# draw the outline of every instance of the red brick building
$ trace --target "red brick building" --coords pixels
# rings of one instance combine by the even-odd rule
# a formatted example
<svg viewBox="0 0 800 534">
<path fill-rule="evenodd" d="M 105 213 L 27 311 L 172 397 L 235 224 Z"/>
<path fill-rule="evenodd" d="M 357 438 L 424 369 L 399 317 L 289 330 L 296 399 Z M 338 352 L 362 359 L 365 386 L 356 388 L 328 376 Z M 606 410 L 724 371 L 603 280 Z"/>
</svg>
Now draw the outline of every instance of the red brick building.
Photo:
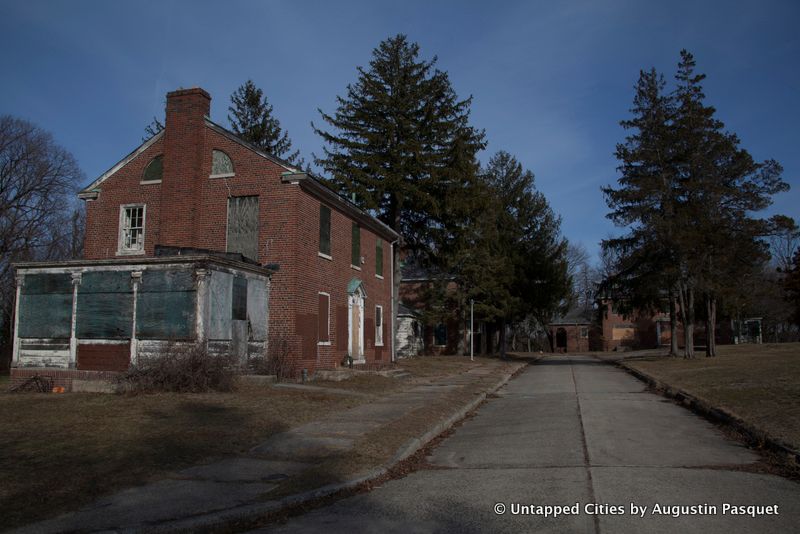
<svg viewBox="0 0 800 534">
<path fill-rule="evenodd" d="M 398 234 L 296 167 L 255 148 L 209 119 L 211 97 L 203 89 L 195 88 L 168 93 L 165 127 L 78 194 L 86 203 L 85 259 L 156 256 L 157 247 L 177 247 L 219 252 L 240 253 L 245 257 L 275 268 L 269 298 L 269 354 L 287 350 L 296 372 L 302 369 L 332 368 L 340 365 L 349 353 L 357 363 L 381 365 L 392 360 L 392 253 Z"/>
</svg>

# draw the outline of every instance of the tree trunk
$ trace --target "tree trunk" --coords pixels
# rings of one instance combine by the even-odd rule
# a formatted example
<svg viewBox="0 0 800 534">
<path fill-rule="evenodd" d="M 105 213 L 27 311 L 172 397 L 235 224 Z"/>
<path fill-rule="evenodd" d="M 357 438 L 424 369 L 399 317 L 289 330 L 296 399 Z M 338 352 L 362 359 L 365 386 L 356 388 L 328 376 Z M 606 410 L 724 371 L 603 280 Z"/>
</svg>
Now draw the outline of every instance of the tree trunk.
<svg viewBox="0 0 800 534">
<path fill-rule="evenodd" d="M 503 318 L 500 323 L 499 342 L 500 348 L 500 358 L 504 360 L 506 359 L 506 325 L 505 318 Z"/>
<path fill-rule="evenodd" d="M 707 335 L 706 350 L 706 357 L 716 357 L 716 342 L 715 338 L 716 332 L 716 298 L 709 294 L 706 298 L 707 316 L 706 337 Z"/>
<path fill-rule="evenodd" d="M 677 297 L 675 293 L 675 287 L 671 285 L 669 292 L 669 306 L 670 328 L 670 350 L 669 355 L 672 357 L 677 357 L 679 349 L 678 342 L 678 330 L 677 307 Z"/>
<path fill-rule="evenodd" d="M 694 357 L 694 295 L 693 288 L 689 282 L 682 279 L 679 283 L 680 307 L 680 314 L 684 330 L 684 358 L 690 359 Z"/>
</svg>

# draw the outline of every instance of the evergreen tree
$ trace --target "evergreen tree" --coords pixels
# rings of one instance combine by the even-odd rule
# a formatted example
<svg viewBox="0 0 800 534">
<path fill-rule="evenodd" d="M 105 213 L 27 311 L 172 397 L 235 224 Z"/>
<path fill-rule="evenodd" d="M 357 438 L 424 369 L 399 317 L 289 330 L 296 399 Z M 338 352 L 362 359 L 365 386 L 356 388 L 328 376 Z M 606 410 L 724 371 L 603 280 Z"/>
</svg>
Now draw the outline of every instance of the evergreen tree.
<svg viewBox="0 0 800 534">
<path fill-rule="evenodd" d="M 302 165 L 302 160 L 298 160 L 300 151 L 291 152 L 292 144 L 287 132 L 282 130 L 278 119 L 273 116 L 273 107 L 264 95 L 262 90 L 256 86 L 252 80 L 248 80 L 231 95 L 231 104 L 228 117 L 232 130 L 242 139 L 252 144 L 263 151 L 297 165 Z"/>
<path fill-rule="evenodd" d="M 715 356 L 715 329 L 718 295 L 730 289 L 730 285 L 739 275 L 743 276 L 764 261 L 767 247 L 758 240 L 770 232 L 766 221 L 749 215 L 770 206 L 772 194 L 788 190 L 788 185 L 781 180 L 782 167 L 772 159 L 758 164 L 745 149 L 740 148 L 737 135 L 725 131 L 723 122 L 715 117 L 716 109 L 704 103 L 705 97 L 701 84 L 706 75 L 695 73 L 695 60 L 689 52 L 682 50 L 676 78 L 678 84 L 673 96 L 677 103 L 675 120 L 673 124 L 675 161 L 680 199 L 678 220 L 681 227 L 680 244 L 684 257 L 679 284 L 687 357 L 693 356 L 694 296 L 699 289 L 704 300 L 707 329 L 707 356 Z"/>
<path fill-rule="evenodd" d="M 484 147 L 484 133 L 469 125 L 470 98 L 462 100 L 458 98 L 446 73 L 436 69 L 436 58 L 429 60 L 420 59 L 419 45 L 408 41 L 404 34 L 383 40 L 374 50 L 368 68 L 359 67 L 356 83 L 348 85 L 346 97 L 337 97 L 338 107 L 331 115 L 320 110 L 321 118 L 332 128 L 329 132 L 313 126 L 325 142 L 324 155 L 314 161 L 329 175 L 329 186 L 368 210 L 402 236 L 401 250 L 395 256 L 395 296 L 401 281 L 401 256 L 413 255 L 425 262 L 434 262 L 445 241 L 452 238 L 447 213 L 468 196 L 464 195 L 477 169 L 476 153 Z"/>
<path fill-rule="evenodd" d="M 641 73 L 633 108 L 634 118 L 621 124 L 637 131 L 616 149 L 622 175 L 619 189 L 605 188 L 606 200 L 612 211 L 608 216 L 618 224 L 631 226 L 629 233 L 621 238 L 607 241 L 606 246 L 620 250 L 621 275 L 615 280 L 641 297 L 646 280 L 661 279 L 669 289 L 671 317 L 678 297 L 681 320 L 684 326 L 685 357 L 693 357 L 696 294 L 701 293 L 707 324 L 707 356 L 715 355 L 714 339 L 718 297 L 736 287 L 736 278 L 744 276 L 764 260 L 764 246 L 758 240 L 769 232 L 769 224 L 750 215 L 769 206 L 772 195 L 789 188 L 781 179 L 782 168 L 774 160 L 756 163 L 746 150 L 740 148 L 738 137 L 724 130 L 724 124 L 715 117 L 715 108 L 706 105 L 701 83 L 706 76 L 695 73 L 695 61 L 691 54 L 683 49 L 676 76 L 677 88 L 667 96 L 663 96 L 664 83 L 655 71 Z"/>
<path fill-rule="evenodd" d="M 630 132 L 623 143 L 617 145 L 615 155 L 620 162 L 618 188 L 604 187 L 603 192 L 611 211 L 607 216 L 619 226 L 629 227 L 628 233 L 621 237 L 605 240 L 602 248 L 615 258 L 614 273 L 603 283 L 603 291 L 612 295 L 615 306 L 622 312 L 631 313 L 635 310 L 662 310 L 666 291 L 667 302 L 671 320 L 671 355 L 677 355 L 676 284 L 682 251 L 677 243 L 676 210 L 677 205 L 672 123 L 675 113 L 675 106 L 672 98 L 664 92 L 665 82 L 655 69 L 640 72 L 632 109 L 632 118 L 620 122 L 621 126 Z"/>
<path fill-rule="evenodd" d="M 443 252 L 448 261 L 448 269 L 458 280 L 463 304 L 474 298 L 476 313 L 486 321 L 494 322 L 499 330 L 501 356 L 506 353 L 506 326 L 532 316 L 540 325 L 547 325 L 561 304 L 567 302 L 571 287 L 566 258 L 567 243 L 560 235 L 560 220 L 553 212 L 542 193 L 535 190 L 534 174 L 526 169 L 510 154 L 500 151 L 491 158 L 486 168 L 481 172 L 470 196 L 477 203 L 456 228 L 457 240 Z"/>
</svg>

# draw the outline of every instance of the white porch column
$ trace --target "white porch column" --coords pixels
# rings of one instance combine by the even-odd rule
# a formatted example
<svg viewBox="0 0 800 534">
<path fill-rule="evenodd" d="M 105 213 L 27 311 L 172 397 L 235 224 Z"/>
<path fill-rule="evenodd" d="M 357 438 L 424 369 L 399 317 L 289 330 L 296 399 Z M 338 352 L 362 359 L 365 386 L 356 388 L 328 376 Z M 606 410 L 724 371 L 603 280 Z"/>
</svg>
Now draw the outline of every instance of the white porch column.
<svg viewBox="0 0 800 534">
<path fill-rule="evenodd" d="M 137 316 L 137 309 L 138 291 L 142 278 L 142 271 L 135 271 L 131 273 L 132 288 L 133 292 L 132 317 L 130 347 L 130 365 L 132 366 L 137 364 L 138 360 L 138 341 L 136 336 Z"/>
<path fill-rule="evenodd" d="M 76 335 L 77 315 L 77 307 L 78 289 L 81 283 L 82 273 L 78 272 L 71 275 L 71 282 L 73 287 L 71 319 L 70 334 L 70 343 L 68 368 L 76 368 L 77 356 L 77 339 Z"/>
<path fill-rule="evenodd" d="M 203 344 L 207 338 L 206 323 L 206 316 L 208 309 L 208 277 L 211 273 L 206 269 L 196 269 L 197 288 L 196 295 L 196 319 L 195 323 L 196 341 Z"/>
<path fill-rule="evenodd" d="M 16 290 L 14 320 L 14 334 L 13 339 L 12 362 L 12 366 L 18 365 L 19 361 L 19 314 L 21 291 L 22 287 L 24 284 L 24 275 L 20 274 L 15 275 Z"/>
</svg>

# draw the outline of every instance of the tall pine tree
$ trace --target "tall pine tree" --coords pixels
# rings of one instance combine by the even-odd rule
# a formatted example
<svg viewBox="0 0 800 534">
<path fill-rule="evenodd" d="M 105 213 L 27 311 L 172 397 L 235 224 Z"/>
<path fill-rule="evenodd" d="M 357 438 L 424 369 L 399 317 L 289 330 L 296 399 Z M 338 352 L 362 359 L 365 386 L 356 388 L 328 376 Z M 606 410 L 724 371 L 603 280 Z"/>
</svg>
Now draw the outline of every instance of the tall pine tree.
<svg viewBox="0 0 800 534">
<path fill-rule="evenodd" d="M 615 251 L 620 259 L 616 282 L 641 299 L 647 292 L 647 281 L 657 281 L 669 290 L 671 319 L 674 315 L 676 296 L 684 329 L 684 357 L 694 357 L 694 333 L 696 301 L 702 298 L 707 327 L 707 356 L 715 355 L 715 328 L 718 296 L 732 292 L 738 276 L 745 276 L 764 259 L 764 246 L 758 240 L 768 232 L 769 224 L 750 215 L 769 206 L 772 195 L 789 188 L 781 179 L 782 168 L 774 160 L 756 163 L 747 151 L 739 147 L 739 138 L 724 130 L 724 124 L 715 117 L 715 109 L 707 105 L 701 84 L 706 75 L 695 73 L 695 61 L 691 54 L 683 49 L 676 76 L 677 88 L 667 96 L 663 95 L 664 83 L 655 71 L 641 73 L 633 108 L 634 118 L 621 124 L 634 131 L 616 151 L 621 162 L 619 188 L 608 187 L 603 190 L 612 212 L 608 216 L 619 225 L 629 227 L 629 232 L 621 238 L 606 241 L 605 246 Z"/>
<path fill-rule="evenodd" d="M 299 151 L 291 152 L 292 144 L 287 132 L 281 129 L 279 120 L 273 116 L 273 107 L 268 101 L 262 90 L 256 86 L 252 80 L 248 80 L 231 95 L 231 104 L 228 117 L 232 130 L 242 139 L 270 154 L 283 159 L 292 164 L 302 165 L 302 160 L 299 160 Z"/>
<path fill-rule="evenodd" d="M 753 217 L 752 213 L 765 209 L 772 203 L 772 195 L 789 189 L 781 179 L 782 167 L 775 161 L 756 162 L 748 152 L 739 146 L 740 141 L 736 135 L 725 130 L 724 123 L 717 118 L 715 108 L 706 104 L 702 85 L 705 75 L 695 73 L 696 61 L 688 51 L 682 50 L 676 78 L 677 86 L 673 94 L 676 104 L 676 115 L 673 123 L 675 164 L 679 195 L 678 222 L 681 228 L 680 245 L 684 260 L 678 282 L 685 333 L 686 356 L 693 357 L 694 303 L 698 292 L 703 301 L 706 324 L 706 356 L 715 356 L 715 330 L 718 296 L 731 290 L 730 286 L 739 275 L 743 276 L 765 260 L 766 246 L 758 240 L 769 233 L 770 228 L 766 221 Z"/>
<path fill-rule="evenodd" d="M 348 86 L 346 97 L 337 97 L 338 107 L 332 115 L 319 110 L 323 121 L 332 128 L 328 131 L 313 126 L 325 142 L 324 155 L 314 161 L 328 174 L 330 188 L 348 197 L 355 197 L 356 203 L 375 214 L 379 219 L 403 236 L 402 252 L 395 254 L 395 296 L 401 281 L 401 257 L 411 254 L 429 261 L 435 260 L 442 241 L 447 239 L 446 206 L 463 197 L 464 185 L 472 181 L 477 168 L 476 153 L 484 147 L 484 133 L 469 124 L 471 98 L 459 99 L 452 87 L 448 75 L 436 68 L 436 58 L 429 60 L 420 59 L 419 45 L 410 42 L 405 35 L 397 35 L 381 42 L 374 50 L 368 68 L 359 68 L 356 82 Z"/>
</svg>

